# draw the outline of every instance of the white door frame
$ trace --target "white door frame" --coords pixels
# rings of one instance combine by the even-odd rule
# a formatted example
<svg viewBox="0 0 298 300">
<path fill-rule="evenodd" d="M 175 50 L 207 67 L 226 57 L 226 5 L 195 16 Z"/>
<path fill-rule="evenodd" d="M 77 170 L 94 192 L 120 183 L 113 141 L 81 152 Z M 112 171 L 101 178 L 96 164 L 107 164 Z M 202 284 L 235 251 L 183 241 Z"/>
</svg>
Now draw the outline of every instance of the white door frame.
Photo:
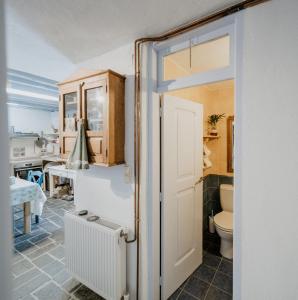
<svg viewBox="0 0 298 300">
<path fill-rule="evenodd" d="M 234 204 L 234 258 L 233 271 L 234 299 L 239 299 L 240 295 L 241 271 L 240 213 L 241 203 L 240 198 L 241 194 L 240 161 L 240 146 L 238 143 L 240 135 L 240 129 L 236 119 L 241 117 L 241 96 L 240 77 L 242 69 L 242 53 L 243 13 L 241 12 L 217 21 L 179 37 L 160 44 L 149 43 L 147 46 L 147 52 L 146 73 L 143 78 L 145 77 L 147 82 L 143 96 L 145 96 L 142 101 L 146 102 L 145 106 L 146 111 L 141 114 L 147 118 L 141 122 L 145 125 L 141 130 L 142 141 L 143 146 L 141 152 L 142 160 L 146 158 L 145 174 L 140 180 L 140 184 L 146 192 L 146 199 L 140 200 L 146 207 L 147 222 L 146 232 L 142 232 L 148 238 L 147 255 L 148 276 L 147 281 L 142 284 L 147 287 L 148 299 L 158 300 L 160 296 L 160 224 L 159 220 L 160 216 L 160 150 L 159 93 L 171 90 L 189 87 L 233 78 L 235 81 L 235 132 L 234 165 L 235 187 L 234 195 L 237 200 Z M 210 74 L 210 72 L 205 76 L 187 78 L 183 79 L 183 83 L 170 81 L 166 84 L 158 85 L 158 64 L 160 60 L 158 56 L 158 51 L 165 47 L 173 47 L 173 45 L 187 39 L 193 38 L 200 34 L 206 34 L 209 30 L 213 31 L 228 26 L 233 27 L 233 46 L 234 44 L 233 74 L 225 72 L 219 76 L 218 73 Z"/>
</svg>

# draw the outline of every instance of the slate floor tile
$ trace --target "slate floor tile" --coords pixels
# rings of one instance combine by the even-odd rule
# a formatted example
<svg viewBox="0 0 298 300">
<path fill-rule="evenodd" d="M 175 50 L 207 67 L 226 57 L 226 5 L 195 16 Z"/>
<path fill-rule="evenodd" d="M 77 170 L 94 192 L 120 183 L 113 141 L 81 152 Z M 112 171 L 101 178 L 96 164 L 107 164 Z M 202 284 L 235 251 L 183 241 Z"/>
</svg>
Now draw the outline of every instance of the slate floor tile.
<svg viewBox="0 0 298 300">
<path fill-rule="evenodd" d="M 42 275 L 36 277 L 32 279 L 27 283 L 18 288 L 19 289 L 14 290 L 13 295 L 15 299 L 23 298 L 24 297 L 28 295 L 35 290 L 48 281 L 49 281 L 49 277 L 44 274 L 40 274 Z"/>
<path fill-rule="evenodd" d="M 212 268 L 205 264 L 201 264 L 198 269 L 194 272 L 194 276 L 195 276 L 204 281 L 208 283 L 211 283 L 212 280 L 216 271 L 216 270 Z"/>
<path fill-rule="evenodd" d="M 74 278 L 71 277 L 71 278 L 66 281 L 62 286 L 67 292 L 72 293 L 81 286 L 81 283 Z"/>
<path fill-rule="evenodd" d="M 197 300 L 198 298 L 193 296 L 193 295 L 190 294 L 184 291 L 182 291 L 178 297 L 177 299 L 180 300 Z"/>
<path fill-rule="evenodd" d="M 233 266 L 232 262 L 226 260 L 222 260 L 218 269 L 220 271 L 231 277 L 233 276 Z"/>
<path fill-rule="evenodd" d="M 180 289 L 178 289 L 167 299 L 170 300 L 177 300 L 179 295 L 181 294 L 182 290 L 183 289 L 178 288 Z"/>
<path fill-rule="evenodd" d="M 34 266 L 29 260 L 25 259 L 22 260 L 16 263 L 12 266 L 12 272 L 17 276 L 18 276 L 26 272 L 34 267 Z"/>
<path fill-rule="evenodd" d="M 77 300 L 105 300 L 100 296 L 98 295 L 88 288 L 86 286 L 82 285 L 74 294 L 74 295 Z"/>
<path fill-rule="evenodd" d="M 60 245 L 58 246 L 50 251 L 49 250 L 49 254 L 50 254 L 59 260 L 63 258 L 64 258 L 64 247 Z"/>
<path fill-rule="evenodd" d="M 232 295 L 230 295 L 212 286 L 211 285 L 210 289 L 209 289 L 206 297 L 205 300 L 232 300 Z"/>
<path fill-rule="evenodd" d="M 43 233 L 42 233 L 38 235 L 35 236 L 29 240 L 31 243 L 38 243 L 38 241 L 40 241 L 50 236 L 50 233 L 45 232 Z"/>
<path fill-rule="evenodd" d="M 71 274 L 64 269 L 63 270 L 58 273 L 58 274 L 53 277 L 53 280 L 59 284 L 60 285 L 62 285 L 68 280 L 72 277 Z"/>
<path fill-rule="evenodd" d="M 233 281 L 232 277 L 228 276 L 223 273 L 218 271 L 216 274 L 212 283 L 212 285 L 230 294 L 232 294 L 233 290 Z"/>
<path fill-rule="evenodd" d="M 203 259 L 203 263 L 209 266 L 210 267 L 217 269 L 218 265 L 219 266 L 221 259 L 221 258 L 215 255 L 209 253 L 205 253 L 207 254 L 204 254 Z"/>
<path fill-rule="evenodd" d="M 32 279 L 42 274 L 37 268 L 33 268 L 28 271 L 17 277 L 13 280 L 13 288 L 15 289 L 19 287 L 24 284 L 25 284 Z"/>
<path fill-rule="evenodd" d="M 64 268 L 64 267 L 63 263 L 60 262 L 56 260 L 55 261 L 49 264 L 42 268 L 43 271 L 45 272 L 49 275 L 53 277 L 54 276 Z"/>
<path fill-rule="evenodd" d="M 24 252 L 26 250 L 34 249 L 34 244 L 26 240 L 27 241 L 23 241 L 15 245 L 15 249 L 20 252 Z"/>
<path fill-rule="evenodd" d="M 42 255 L 32 261 L 37 267 L 42 268 L 51 263 L 55 262 L 55 259 L 51 257 L 51 256 L 46 253 Z"/>
<path fill-rule="evenodd" d="M 53 299 L 62 300 L 66 300 L 71 298 L 69 294 L 68 294 L 55 284 L 51 282 L 48 283 L 48 284 L 34 292 L 33 295 L 37 297 L 40 300 L 51 300 L 49 299 L 55 300 Z"/>
<path fill-rule="evenodd" d="M 30 259 L 34 259 L 40 256 L 49 251 L 57 246 L 55 242 L 54 242 L 52 243 L 51 243 L 41 248 L 36 247 L 36 250 L 31 252 L 28 254 L 25 255 Z"/>
<path fill-rule="evenodd" d="M 199 299 L 204 299 L 205 296 L 209 286 L 207 283 L 194 276 L 191 276 L 187 282 L 183 290 L 189 293 Z"/>
</svg>

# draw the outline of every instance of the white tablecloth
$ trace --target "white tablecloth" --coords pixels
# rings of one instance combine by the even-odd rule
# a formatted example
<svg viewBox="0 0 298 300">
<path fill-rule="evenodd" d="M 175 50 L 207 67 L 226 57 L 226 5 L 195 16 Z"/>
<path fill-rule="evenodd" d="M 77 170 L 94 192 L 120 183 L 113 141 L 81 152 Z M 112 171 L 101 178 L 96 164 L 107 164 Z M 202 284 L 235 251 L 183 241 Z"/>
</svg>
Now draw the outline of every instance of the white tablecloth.
<svg viewBox="0 0 298 300">
<path fill-rule="evenodd" d="M 31 212 L 36 215 L 41 215 L 42 213 L 43 206 L 45 202 L 47 199 L 45 195 L 40 186 L 36 183 L 31 182 L 18 178 L 16 178 L 15 184 L 11 185 L 10 184 L 11 198 L 11 204 L 12 206 L 20 204 L 31 201 Z"/>
</svg>

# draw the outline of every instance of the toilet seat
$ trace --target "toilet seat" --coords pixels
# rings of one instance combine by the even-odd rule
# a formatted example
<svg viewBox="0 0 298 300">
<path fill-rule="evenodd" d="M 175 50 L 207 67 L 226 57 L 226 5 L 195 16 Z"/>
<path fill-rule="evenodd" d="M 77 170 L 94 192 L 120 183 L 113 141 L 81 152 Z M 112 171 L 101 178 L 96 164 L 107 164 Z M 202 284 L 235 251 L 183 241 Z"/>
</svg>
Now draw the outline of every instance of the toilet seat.
<svg viewBox="0 0 298 300">
<path fill-rule="evenodd" d="M 232 232 L 233 230 L 233 214 L 232 212 L 222 211 L 214 216 L 214 222 L 217 227 L 222 230 L 228 232 Z"/>
</svg>

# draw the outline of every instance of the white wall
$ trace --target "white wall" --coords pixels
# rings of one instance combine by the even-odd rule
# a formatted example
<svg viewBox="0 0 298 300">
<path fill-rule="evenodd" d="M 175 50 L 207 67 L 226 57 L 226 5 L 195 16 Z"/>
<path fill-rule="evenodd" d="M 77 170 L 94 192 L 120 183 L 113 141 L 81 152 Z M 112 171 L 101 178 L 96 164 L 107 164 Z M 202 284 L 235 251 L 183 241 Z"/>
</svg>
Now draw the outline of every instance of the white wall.
<svg viewBox="0 0 298 300">
<path fill-rule="evenodd" d="M 51 125 L 55 125 L 57 129 L 58 123 L 57 125 L 58 114 L 57 112 L 53 112 L 41 110 L 26 108 L 19 107 L 8 105 L 8 120 L 9 128 L 14 125 L 15 131 L 28 132 L 35 132 L 40 133 L 41 131 L 48 132 L 52 132 Z"/>
<path fill-rule="evenodd" d="M 241 79 L 241 105 L 237 109 L 241 116 L 236 120 L 240 140 L 238 146 L 240 153 L 236 174 L 236 208 L 239 213 L 238 219 L 240 227 L 241 261 L 241 286 L 236 288 L 235 299 L 250 300 L 261 300 L 298 299 L 298 261 L 297 257 L 298 249 L 298 191 L 297 187 L 298 177 L 298 131 L 297 120 L 298 104 L 297 93 L 298 71 L 298 40 L 297 36 L 298 28 L 298 2 L 294 0 L 273 0 L 266 3 L 244 11 L 243 34 L 243 51 Z"/>
<path fill-rule="evenodd" d="M 133 181 L 129 184 L 125 183 L 124 178 L 124 167 L 122 165 L 108 168 L 98 167 L 93 167 L 89 170 L 80 172 L 77 179 L 76 192 L 77 205 L 79 209 L 87 209 L 101 216 L 114 221 L 117 223 L 128 227 L 132 234 L 134 229 L 133 188 Z M 127 163 L 131 168 L 133 173 L 134 150 L 133 131 L 134 94 L 133 63 L 133 44 L 119 48 L 104 55 L 85 62 L 77 66 L 92 69 L 111 69 L 126 76 L 125 89 L 125 159 Z M 128 245 L 128 288 L 133 300 L 134 298 L 136 277 L 136 247 L 136 243 Z"/>
<path fill-rule="evenodd" d="M 6 97 L 5 87 L 6 89 L 6 75 L 5 52 L 4 25 L 3 5 L 3 1 L 0 0 L 0 74 L 0 140 L 1 138 L 0 147 L 0 163 L 1 167 L 0 180 L 0 189 L 1 193 L 0 200 L 0 268 L 0 292 L 1 290 L 0 299 L 2 300 L 11 299 L 11 289 L 12 285 L 11 278 L 11 251 L 12 247 L 11 240 L 12 233 L 11 222 L 11 212 L 9 202 L 9 193 L 8 176 L 9 176 L 8 151 L 7 116 Z"/>
</svg>

